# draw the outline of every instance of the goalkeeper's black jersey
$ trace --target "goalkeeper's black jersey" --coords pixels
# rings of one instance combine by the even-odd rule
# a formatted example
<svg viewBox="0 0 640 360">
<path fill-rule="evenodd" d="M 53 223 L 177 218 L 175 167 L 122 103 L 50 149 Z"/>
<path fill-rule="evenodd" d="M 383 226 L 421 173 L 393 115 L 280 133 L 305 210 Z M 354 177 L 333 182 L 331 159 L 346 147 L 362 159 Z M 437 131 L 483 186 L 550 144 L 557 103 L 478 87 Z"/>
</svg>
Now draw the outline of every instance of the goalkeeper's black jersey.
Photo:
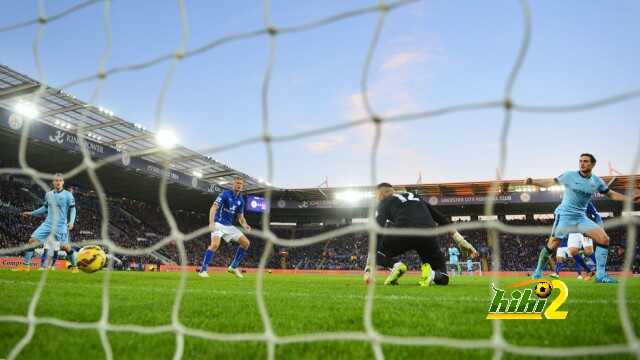
<svg viewBox="0 0 640 360">
<path fill-rule="evenodd" d="M 391 222 L 391 227 L 435 227 L 437 223 L 442 226 L 451 222 L 442 214 L 420 198 L 411 193 L 397 193 L 386 198 L 380 202 L 377 209 L 376 220 L 381 226 L 385 226 L 387 221 Z"/>
</svg>

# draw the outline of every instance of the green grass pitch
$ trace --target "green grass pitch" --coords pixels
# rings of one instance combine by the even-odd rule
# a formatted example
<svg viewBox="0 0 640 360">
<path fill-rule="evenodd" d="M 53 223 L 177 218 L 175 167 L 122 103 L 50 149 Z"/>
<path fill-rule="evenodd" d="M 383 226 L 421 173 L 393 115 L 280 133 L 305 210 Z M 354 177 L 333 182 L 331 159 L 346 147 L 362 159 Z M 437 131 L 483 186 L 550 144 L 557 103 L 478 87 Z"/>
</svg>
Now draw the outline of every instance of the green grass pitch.
<svg viewBox="0 0 640 360">
<path fill-rule="evenodd" d="M 485 319 L 491 294 L 489 277 L 454 277 L 450 286 L 421 288 L 416 285 L 417 277 L 405 276 L 398 287 L 377 286 L 373 317 L 375 327 L 383 334 L 401 336 L 435 336 L 462 339 L 488 339 L 492 334 L 491 321 Z M 307 333 L 341 331 L 364 331 L 363 320 L 366 287 L 362 284 L 360 276 L 265 274 L 265 298 L 276 335 L 298 335 Z M 600 284 L 564 278 L 569 288 L 569 297 L 562 309 L 569 311 L 568 320 L 517 320 L 503 321 L 504 337 L 511 343 L 544 347 L 610 344 L 621 344 L 625 341 L 616 306 L 616 285 Z M 260 333 L 263 329 L 255 298 L 255 278 L 252 274 L 241 280 L 224 273 L 213 273 L 210 279 L 202 279 L 190 273 L 180 312 L 180 321 L 188 327 L 223 333 Z M 115 324 L 134 324 L 152 326 L 169 324 L 179 275 L 175 273 L 154 273 L 114 272 L 111 277 L 109 322 Z M 59 271 L 50 273 L 36 311 L 37 317 L 51 317 L 78 322 L 94 322 L 100 318 L 103 272 L 92 274 L 73 274 Z M 50 325 L 37 325 L 33 339 L 20 355 L 20 359 L 102 359 L 104 355 L 98 332 L 94 330 L 72 330 Z M 145 335 L 128 332 L 108 332 L 115 359 L 171 359 L 175 348 L 175 336 L 171 333 Z M 331 341 L 280 345 L 276 346 L 276 359 L 371 359 L 373 355 L 370 344 L 362 341 Z M 266 359 L 267 349 L 263 342 L 221 342 L 192 337 L 185 337 L 184 359 Z M 19 273 L 2 270 L 0 274 L 0 315 L 26 315 L 30 299 L 42 274 L 38 271 Z M 489 349 L 460 350 L 455 348 L 384 345 L 383 349 L 386 359 L 476 359 L 491 358 L 493 352 Z M 25 333 L 27 328 L 25 324 L 0 322 L 0 359 L 4 358 Z M 634 278 L 628 283 L 627 298 L 635 332 L 640 334 L 640 279 Z M 630 354 L 616 354 L 605 358 L 634 359 Z M 523 278 L 502 278 L 503 286 Z M 505 353 L 504 359 L 521 359 L 526 357 Z"/>
</svg>

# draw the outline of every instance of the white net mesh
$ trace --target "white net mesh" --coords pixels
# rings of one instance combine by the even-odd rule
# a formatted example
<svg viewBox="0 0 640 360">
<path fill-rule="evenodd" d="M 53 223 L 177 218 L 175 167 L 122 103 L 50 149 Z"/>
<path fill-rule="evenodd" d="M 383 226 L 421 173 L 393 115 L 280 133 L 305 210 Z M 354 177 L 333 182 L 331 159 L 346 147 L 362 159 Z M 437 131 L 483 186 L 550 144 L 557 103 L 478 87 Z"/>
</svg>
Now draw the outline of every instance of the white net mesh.
<svg viewBox="0 0 640 360">
<path fill-rule="evenodd" d="M 262 135 L 200 150 L 207 154 L 262 142 L 267 153 L 267 182 L 273 182 L 273 143 L 291 141 L 373 123 L 375 129 L 370 160 L 370 177 L 372 186 L 378 182 L 376 161 L 384 124 L 430 118 L 453 113 L 494 108 L 504 110 L 496 179 L 489 194 L 495 194 L 507 161 L 509 130 L 514 112 L 558 113 L 584 111 L 640 97 L 640 89 L 582 103 L 562 106 L 531 106 L 519 103 L 512 98 L 512 90 L 529 49 L 532 27 L 530 10 L 526 0 L 520 1 L 523 29 L 521 43 L 505 85 L 503 97 L 492 101 L 468 103 L 426 111 L 383 117 L 373 109 L 368 99 L 368 79 L 370 67 L 387 16 L 396 9 L 409 5 L 418 0 L 380 1 L 376 4 L 308 22 L 297 26 L 279 27 L 271 21 L 269 0 L 264 1 L 264 25 L 262 29 L 223 36 L 197 48 L 188 50 L 189 26 L 183 0 L 179 0 L 182 39 L 175 51 L 138 63 L 109 68 L 107 64 L 111 53 L 111 36 L 110 1 L 86 1 L 49 17 L 45 12 L 44 0 L 39 0 L 37 18 L 0 28 L 1 33 L 36 24 L 37 30 L 33 45 L 39 83 L 46 84 L 46 79 L 40 56 L 41 39 L 46 26 L 88 6 L 102 3 L 104 32 L 106 44 L 96 73 L 68 82 L 62 88 L 99 80 L 89 103 L 95 103 L 105 82 L 110 76 L 118 73 L 136 71 L 164 62 L 171 62 L 158 98 L 155 115 L 155 128 L 160 128 L 165 96 L 175 70 L 183 59 L 204 53 L 223 44 L 258 37 L 266 37 L 269 44 L 268 64 L 262 81 Z M 275 345 L 282 344 L 327 341 L 361 341 L 370 343 L 376 359 L 384 359 L 383 344 L 450 347 L 460 349 L 492 349 L 497 360 L 506 352 L 547 357 L 581 356 L 626 353 L 640 357 L 640 344 L 632 324 L 626 299 L 627 277 L 622 277 L 617 292 L 617 307 L 625 338 L 620 344 L 598 346 L 556 347 L 518 346 L 504 340 L 501 320 L 492 321 L 493 335 L 490 339 L 461 339 L 442 337 L 404 337 L 384 335 L 373 326 L 373 313 L 375 286 L 369 284 L 364 309 L 364 332 L 333 332 L 286 336 L 279 336 L 274 331 L 263 293 L 265 266 L 274 245 L 293 247 L 306 246 L 343 235 L 365 231 L 369 234 L 369 257 L 374 259 L 378 234 L 411 235 L 440 235 L 456 230 L 487 229 L 493 253 L 492 268 L 500 270 L 500 244 L 497 240 L 499 232 L 518 234 L 549 234 L 549 226 L 511 226 L 495 221 L 459 223 L 432 229 L 391 229 L 379 227 L 374 220 L 373 204 L 369 210 L 369 221 L 302 239 L 288 240 L 278 238 L 269 228 L 271 189 L 265 195 L 267 205 L 262 217 L 262 228 L 248 233 L 267 242 L 257 271 L 256 300 L 264 328 L 261 333 L 218 333 L 187 327 L 181 321 L 179 315 L 187 277 L 187 270 L 182 270 L 169 324 L 158 326 L 109 323 L 109 288 L 111 272 L 105 272 L 102 293 L 102 312 L 98 322 L 75 322 L 36 316 L 36 309 L 47 279 L 47 272 L 43 272 L 31 299 L 26 316 L 0 316 L 0 322 L 28 324 L 28 331 L 7 356 L 8 360 L 16 358 L 32 339 L 37 326 L 47 324 L 70 329 L 94 329 L 99 332 L 106 359 L 113 358 L 108 332 L 131 332 L 143 334 L 174 333 L 176 341 L 174 359 L 183 357 L 185 336 L 220 341 L 258 341 L 266 343 L 268 359 L 275 359 Z M 272 135 L 270 126 L 269 95 L 271 74 L 276 60 L 276 46 L 279 35 L 303 32 L 354 17 L 377 13 L 379 18 L 363 64 L 360 86 L 367 117 L 342 124 L 282 135 Z M 78 136 L 84 162 L 64 175 L 69 178 L 86 171 L 99 198 L 101 216 L 101 245 L 117 254 L 144 255 L 175 241 L 181 264 L 187 264 L 184 243 L 209 232 L 207 226 L 190 233 L 181 233 L 169 208 L 166 195 L 169 164 L 165 161 L 164 174 L 159 191 L 160 206 L 172 233 L 152 246 L 142 249 L 125 249 L 109 239 L 108 228 L 109 215 L 106 194 L 95 170 L 120 159 L 118 155 L 94 162 L 85 145 L 84 136 Z M 22 129 L 19 151 L 20 168 L 0 168 L 0 174 L 17 174 L 29 176 L 44 190 L 49 189 L 42 179 L 52 179 L 52 175 L 40 172 L 29 165 L 26 159 L 29 126 Z M 627 238 L 624 271 L 630 271 L 634 255 L 637 219 L 630 215 L 607 222 L 606 228 L 627 226 Z M 636 186 L 632 176 L 624 208 L 627 213 L 633 208 L 631 195 Z M 495 197 L 488 196 L 485 206 L 485 216 L 493 215 Z M 631 174 L 637 173 L 640 166 L 640 145 L 636 152 Z M 25 250 L 26 246 L 0 249 L 0 255 Z M 135 156 L 162 151 L 162 149 L 130 153 Z M 42 85 L 41 90 L 30 96 L 38 98 L 46 86 Z"/>
</svg>

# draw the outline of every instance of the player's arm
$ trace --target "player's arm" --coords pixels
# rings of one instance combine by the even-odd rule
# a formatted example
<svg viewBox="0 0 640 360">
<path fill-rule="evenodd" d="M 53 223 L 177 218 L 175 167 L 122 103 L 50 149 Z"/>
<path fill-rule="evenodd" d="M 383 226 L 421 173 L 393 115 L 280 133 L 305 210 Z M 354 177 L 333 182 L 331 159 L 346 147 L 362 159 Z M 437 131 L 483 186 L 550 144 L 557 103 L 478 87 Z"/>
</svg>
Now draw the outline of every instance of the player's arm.
<svg viewBox="0 0 640 360">
<path fill-rule="evenodd" d="M 243 228 L 247 231 L 251 231 L 251 226 L 247 223 L 246 218 L 244 217 L 245 205 L 244 199 L 241 203 L 240 207 L 238 209 L 238 221 Z"/>
<path fill-rule="evenodd" d="M 47 206 L 48 206 L 46 198 L 46 193 L 45 195 L 45 199 L 42 206 L 38 208 L 35 210 L 28 212 L 23 212 L 21 215 L 25 217 L 31 217 L 29 216 L 38 217 L 42 217 L 46 215 L 47 213 Z"/>
<path fill-rule="evenodd" d="M 226 192 L 222 192 L 216 199 L 212 205 L 209 212 L 209 226 L 212 230 L 214 229 L 215 219 L 216 214 L 218 210 L 221 205 L 226 199 Z"/>
<path fill-rule="evenodd" d="M 544 187 L 546 188 L 551 186 L 560 184 L 560 182 L 558 178 L 550 179 L 545 179 L 535 180 L 531 178 L 527 178 L 524 183 L 526 184 L 524 185 L 531 185 L 539 187 Z"/>
<path fill-rule="evenodd" d="M 454 241 L 462 248 L 470 252 L 472 258 L 477 258 L 478 254 L 476 250 L 458 231 L 453 231 L 453 237 Z M 440 225 L 447 225 L 452 222 L 444 215 L 428 203 L 426 205 L 430 212 L 434 221 Z"/>
<path fill-rule="evenodd" d="M 451 221 L 443 214 L 428 203 L 425 203 L 434 221 L 439 225 L 447 225 L 451 223 Z"/>
<path fill-rule="evenodd" d="M 610 189 L 604 182 L 600 177 L 596 177 L 597 185 L 597 191 L 612 200 L 617 201 L 625 201 L 626 195 L 623 194 Z M 636 190 L 633 195 L 633 202 L 640 202 L 640 194 Z"/>
<path fill-rule="evenodd" d="M 212 205 L 209 212 L 209 227 L 213 229 L 214 223 L 215 222 L 214 218 L 219 206 L 217 201 L 212 204 Z"/>
<path fill-rule="evenodd" d="M 382 227 L 384 227 L 386 223 L 389 218 L 389 209 L 391 201 L 391 200 L 390 201 L 389 198 L 380 202 L 377 209 L 376 214 L 376 222 Z M 390 199 L 394 199 L 391 197 Z"/>
<path fill-rule="evenodd" d="M 248 231 L 252 230 L 251 229 L 251 226 L 247 223 L 246 218 L 245 218 L 243 213 L 240 213 L 238 217 L 238 221 L 243 228 Z"/>
<path fill-rule="evenodd" d="M 76 218 L 77 213 L 75 205 L 75 200 L 72 194 L 70 195 L 69 210 L 69 218 L 68 229 L 69 231 L 73 230 Z"/>
<path fill-rule="evenodd" d="M 455 231 L 452 236 L 454 240 L 458 245 L 461 248 L 465 250 L 470 253 L 470 256 L 475 259 L 479 255 L 476 249 L 457 231 Z"/>
<path fill-rule="evenodd" d="M 616 201 L 625 201 L 626 195 L 620 193 L 609 189 L 604 195 L 610 199 Z M 633 197 L 633 201 L 636 202 L 640 202 L 640 193 L 639 195 L 637 191 L 636 192 Z"/>
</svg>

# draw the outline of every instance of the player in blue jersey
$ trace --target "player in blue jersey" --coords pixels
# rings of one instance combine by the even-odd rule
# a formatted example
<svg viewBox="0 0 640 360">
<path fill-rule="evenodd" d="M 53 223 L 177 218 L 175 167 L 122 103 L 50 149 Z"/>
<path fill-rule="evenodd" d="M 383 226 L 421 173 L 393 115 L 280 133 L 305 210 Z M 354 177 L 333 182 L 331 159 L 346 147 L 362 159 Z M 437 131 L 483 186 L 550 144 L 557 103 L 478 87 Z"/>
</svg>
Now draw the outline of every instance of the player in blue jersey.
<svg viewBox="0 0 640 360">
<path fill-rule="evenodd" d="M 568 256 L 568 251 L 567 246 L 568 240 L 566 236 L 560 240 L 560 244 L 556 250 L 555 263 L 555 268 L 554 272 L 550 274 L 550 277 L 555 278 L 559 278 L 563 263 L 564 263 Z M 569 234 L 569 238 L 571 238 L 573 234 Z"/>
<path fill-rule="evenodd" d="M 53 181 L 54 189 L 45 193 L 44 201 L 42 206 L 34 211 L 21 213 L 23 217 L 39 217 L 46 216 L 45 220 L 32 234 L 29 241 L 31 248 L 25 251 L 23 266 L 17 269 L 29 271 L 34 252 L 34 248 L 37 243 L 43 245 L 48 239 L 59 242 L 61 248 L 71 255 L 72 272 L 78 272 L 75 261 L 75 254 L 69 240 L 69 233 L 74 227 L 76 216 L 75 200 L 71 192 L 64 190 L 64 180 L 62 174 L 55 174 Z"/>
<path fill-rule="evenodd" d="M 448 247 L 449 263 L 450 267 L 453 268 L 454 273 L 459 275 L 461 272 L 461 268 L 459 263 L 459 259 L 460 253 L 459 249 L 454 246 Z"/>
<path fill-rule="evenodd" d="M 208 277 L 208 267 L 216 252 L 220 244 L 221 238 L 227 242 L 234 241 L 239 243 L 236 253 L 227 271 L 239 278 L 244 277 L 238 268 L 250 244 L 249 240 L 239 229 L 234 226 L 236 218 L 242 227 L 247 231 L 251 230 L 244 216 L 245 201 L 241 194 L 244 183 L 244 179 L 237 177 L 233 183 L 233 190 L 225 190 L 219 195 L 210 209 L 209 220 L 209 225 L 212 231 L 210 247 L 205 251 L 202 264 L 199 272 L 199 276 L 204 277 Z"/>
<path fill-rule="evenodd" d="M 555 209 L 555 220 L 551 236 L 539 254 L 538 263 L 533 278 L 542 278 L 542 270 L 548 259 L 558 246 L 561 240 L 573 232 L 583 233 L 596 242 L 595 256 L 596 260 L 596 283 L 617 283 L 617 280 L 609 276 L 606 272 L 606 266 L 608 255 L 609 237 L 601 226 L 586 216 L 587 206 L 591 199 L 592 195 L 598 192 L 605 195 L 611 200 L 624 201 L 625 196 L 610 189 L 599 177 L 591 172 L 596 163 L 595 157 L 588 153 L 582 153 L 579 160 L 579 171 L 568 171 L 551 181 L 539 181 L 535 182 L 530 178 L 525 182 L 529 185 L 535 185 L 543 187 L 548 187 L 554 184 L 564 185 L 565 189 L 561 204 Z M 634 194 L 634 202 L 640 202 L 640 194 Z"/>
</svg>

